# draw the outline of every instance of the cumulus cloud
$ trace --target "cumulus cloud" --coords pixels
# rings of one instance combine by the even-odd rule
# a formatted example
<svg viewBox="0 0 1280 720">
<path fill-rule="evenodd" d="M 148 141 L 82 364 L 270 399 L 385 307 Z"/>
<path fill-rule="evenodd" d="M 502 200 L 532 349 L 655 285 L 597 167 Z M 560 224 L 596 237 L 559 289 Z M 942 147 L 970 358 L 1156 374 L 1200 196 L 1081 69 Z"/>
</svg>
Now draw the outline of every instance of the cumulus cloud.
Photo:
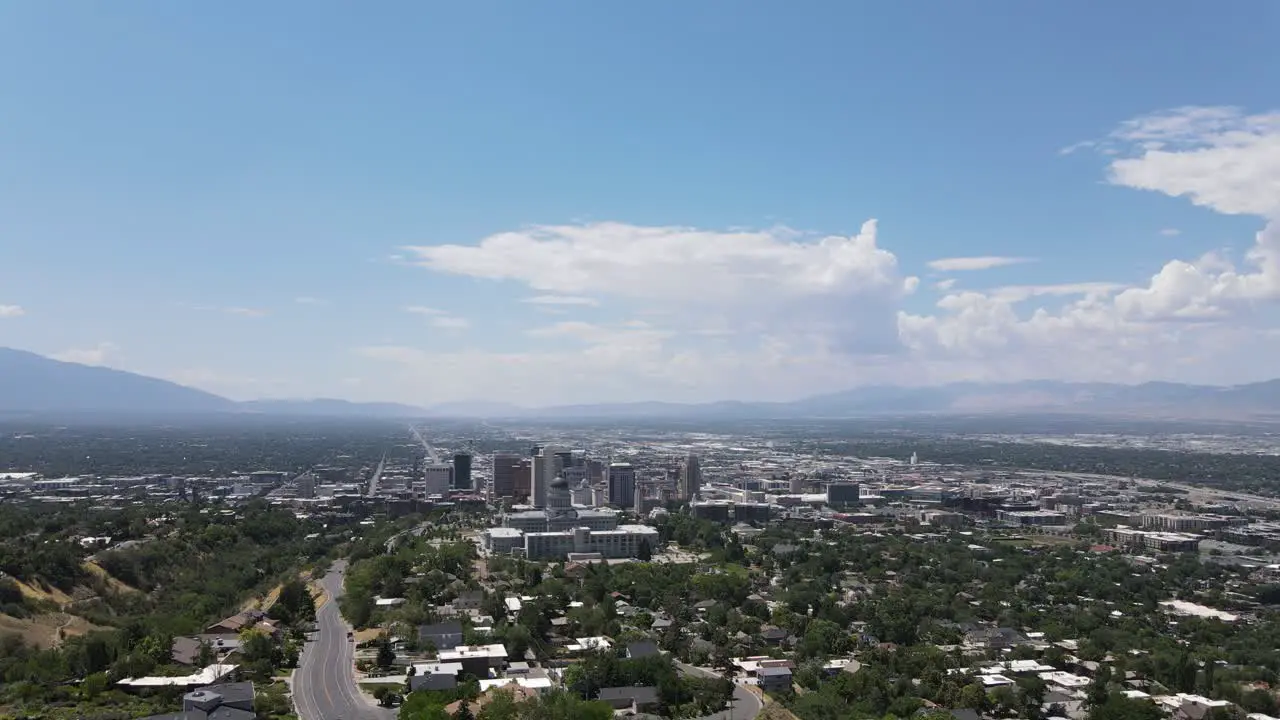
<svg viewBox="0 0 1280 720">
<path fill-rule="evenodd" d="M 1280 111 L 1250 115 L 1233 107 L 1186 107 L 1136 118 L 1124 123 L 1106 139 L 1107 145 L 1119 155 L 1109 164 L 1109 179 L 1114 184 L 1181 197 L 1224 214 L 1257 215 L 1268 222 L 1245 255 L 1243 268 L 1214 252 L 1192 261 L 1174 260 L 1166 264 L 1146 286 L 1128 289 L 1115 298 L 1118 310 L 1130 317 L 1157 319 L 1197 319 L 1223 317 L 1250 303 L 1280 299 L 1280 170 Z"/>
<path fill-rule="evenodd" d="M 1187 198 L 1194 204 L 1211 208 L 1221 213 L 1254 215 L 1275 218 L 1280 214 L 1280 111 L 1249 115 L 1237 107 L 1184 107 L 1140 117 L 1124 123 L 1106 139 L 1106 146 L 1122 156 L 1110 163 L 1109 180 L 1115 184 Z"/>
<path fill-rule="evenodd" d="M 669 226 L 640 226 L 617 223 L 541 226 L 489 236 L 474 245 L 411 246 L 403 249 L 413 263 L 430 270 L 492 280 L 515 282 L 556 297 L 609 297 L 643 305 L 648 312 L 666 315 L 671 322 L 706 324 L 709 319 L 763 333 L 780 333 L 794 336 L 819 333 L 835 338 L 847 352 L 880 351 L 896 343 L 893 317 L 896 301 L 915 284 L 900 275 L 894 254 L 878 246 L 876 221 L 867 221 L 856 235 L 812 237 L 787 228 L 747 231 L 721 231 Z"/>
<path fill-rule="evenodd" d="M 978 271 L 1032 262 L 1031 258 L 993 256 L 975 256 L 971 257 L 958 257 L 937 259 L 927 263 L 928 267 L 933 270 L 943 272 L 968 271 Z"/>
<path fill-rule="evenodd" d="M 880 289 L 898 284 L 896 256 L 876 245 L 876 221 L 869 221 L 852 237 L 830 236 L 808 241 L 795 231 L 783 228 L 760 231 L 721 232 L 682 227 L 651 227 L 612 223 L 581 225 L 540 226 L 489 236 L 476 245 L 411 246 L 405 249 L 416 264 L 437 271 L 496 280 L 517 280 L 536 290 L 649 298 L 741 300 L 765 290 L 794 297 Z"/>
<path fill-rule="evenodd" d="M 107 364 L 118 352 L 119 346 L 111 342 L 101 342 L 91 348 L 70 349 L 51 355 L 54 359 L 66 362 L 97 366 Z"/>
<path fill-rule="evenodd" d="M 1080 282 L 1072 283 L 1037 285 L 1003 286 L 986 291 L 986 294 L 1001 301 L 1018 302 L 1032 298 L 1048 296 L 1098 296 L 1109 295 L 1123 289 L 1124 285 L 1116 283 L 1098 282 Z"/>
<path fill-rule="evenodd" d="M 935 280 L 936 306 L 924 309 L 908 302 L 921 280 L 900 270 L 897 257 L 880 244 L 874 221 L 852 236 L 813 237 L 787 228 L 730 231 L 617 223 L 539 226 L 484 237 L 473 245 L 420 245 L 403 249 L 403 261 L 429 270 L 513 284 L 529 292 L 524 302 L 547 311 L 606 302 L 614 319 L 560 322 L 526 330 L 532 349 L 526 352 L 432 351 L 403 346 L 372 346 L 358 351 L 391 367 L 386 377 L 436 396 L 469 397 L 507 393 L 520 402 L 651 398 L 696 400 L 720 397 L 789 397 L 862 384 L 1042 378 L 1135 381 L 1157 378 L 1208 381 L 1251 379 L 1274 372 L 1265 359 L 1280 351 L 1280 332 L 1268 332 L 1268 305 L 1280 299 L 1280 115 L 1225 108 L 1182 108 L 1125 121 L 1104 137 L 1071 147 L 1102 159 L 1102 175 L 1115 186 L 1157 192 L 1227 214 L 1254 215 L 1263 227 L 1240 257 L 1223 252 L 1168 261 L 1146 280 L 1097 276 L 961 290 L 954 276 Z M 926 265 L 934 273 L 973 272 L 1034 262 L 1032 257 L 972 256 L 934 259 Z M 427 317 L 451 317 L 431 309 Z"/>
<path fill-rule="evenodd" d="M 1225 214 L 1256 214 L 1265 224 L 1239 264 L 1219 253 L 1208 253 L 1194 260 L 1170 260 L 1145 283 L 1128 286 L 1098 281 L 1044 286 L 1016 286 L 947 294 L 939 300 L 935 314 L 900 313 L 899 337 L 920 359 L 975 359 L 1009 377 L 1025 375 L 1030 367 L 1047 377 L 1077 377 L 1084 367 L 1099 377 L 1141 379 L 1182 375 L 1191 358 L 1203 366 L 1206 356 L 1219 356 L 1245 347 L 1247 332 L 1263 304 L 1280 299 L 1280 113 L 1248 115 L 1238 109 L 1189 107 L 1153 114 L 1124 122 L 1104 139 L 1072 147 L 1097 149 L 1107 161 L 1107 178 L 1114 184 L 1183 198 Z M 1042 306 L 1020 314 L 1016 304 L 1045 296 L 1077 297 L 1056 310 Z"/>
<path fill-rule="evenodd" d="M 26 312 L 24 308 L 18 305 L 8 305 L 0 304 L 0 318 L 13 318 L 20 317 L 26 314 Z"/>
</svg>

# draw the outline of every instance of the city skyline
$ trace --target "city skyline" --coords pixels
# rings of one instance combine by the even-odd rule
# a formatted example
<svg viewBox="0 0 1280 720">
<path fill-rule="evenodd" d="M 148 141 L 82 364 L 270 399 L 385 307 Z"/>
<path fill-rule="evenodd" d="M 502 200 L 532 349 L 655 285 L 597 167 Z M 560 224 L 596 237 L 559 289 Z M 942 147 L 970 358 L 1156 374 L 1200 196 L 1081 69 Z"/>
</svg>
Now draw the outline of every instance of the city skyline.
<svg viewBox="0 0 1280 720">
<path fill-rule="evenodd" d="M 1013 8 L 997 15 L 958 8 L 856 7 L 816 2 L 788 12 L 709 2 L 693 8 L 585 8 L 575 5 L 431 8 L 391 3 L 381 15 L 292 3 L 254 9 L 252 23 L 228 9 L 8 7 L 0 24 L 0 58 L 20 70 L 0 80 L 0 91 L 15 101 L 1 133 L 0 345 L 168 379 L 236 399 L 321 396 L 422 405 L 489 399 L 527 406 L 634 401 L 788 400 L 863 385 L 1035 379 L 1230 384 L 1274 378 L 1268 359 L 1280 350 L 1280 102 L 1268 91 L 1280 78 L 1270 33 L 1280 9 L 1258 1 L 1217 8 L 1186 2 Z"/>
</svg>

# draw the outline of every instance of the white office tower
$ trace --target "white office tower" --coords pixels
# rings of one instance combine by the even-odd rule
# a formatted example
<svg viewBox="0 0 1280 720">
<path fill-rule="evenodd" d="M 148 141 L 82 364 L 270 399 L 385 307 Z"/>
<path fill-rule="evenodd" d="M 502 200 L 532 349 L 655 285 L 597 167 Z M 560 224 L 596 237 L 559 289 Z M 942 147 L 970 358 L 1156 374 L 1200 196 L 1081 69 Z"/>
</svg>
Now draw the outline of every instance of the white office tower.
<svg viewBox="0 0 1280 720">
<path fill-rule="evenodd" d="M 445 495 L 449 492 L 452 474 L 452 467 L 447 464 L 430 464 L 423 467 L 423 494 L 427 496 L 436 495 Z"/>
<path fill-rule="evenodd" d="M 916 452 L 913 452 L 910 458 L 909 464 L 913 466 L 918 465 L 918 456 Z"/>
<path fill-rule="evenodd" d="M 681 499 L 685 501 L 691 501 L 699 496 L 702 478 L 699 458 L 696 454 L 690 453 L 681 466 L 681 474 L 679 480 L 679 494 Z"/>
<path fill-rule="evenodd" d="M 558 455 L 561 451 L 552 446 L 544 446 L 533 459 L 533 463 L 530 496 L 530 504 L 536 507 L 542 508 L 547 506 L 549 487 L 559 474 L 558 465 Z"/>
</svg>

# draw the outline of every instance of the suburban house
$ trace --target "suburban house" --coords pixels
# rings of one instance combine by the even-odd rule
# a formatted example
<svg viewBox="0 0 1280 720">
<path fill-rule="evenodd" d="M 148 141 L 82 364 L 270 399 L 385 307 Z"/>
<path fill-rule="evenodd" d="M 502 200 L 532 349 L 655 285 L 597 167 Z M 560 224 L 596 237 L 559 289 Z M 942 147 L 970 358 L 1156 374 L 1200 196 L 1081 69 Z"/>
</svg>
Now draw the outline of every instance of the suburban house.
<svg viewBox="0 0 1280 720">
<path fill-rule="evenodd" d="M 205 634 L 212 635 L 237 635 L 244 630 L 251 629 L 266 618 L 265 613 L 255 610 L 247 610 L 238 613 L 205 628 Z"/>
<path fill-rule="evenodd" d="M 416 675 L 409 678 L 409 683 L 410 691 L 427 690 L 435 691 L 452 690 L 457 687 L 457 679 L 455 675 L 439 673 L 439 674 Z"/>
<path fill-rule="evenodd" d="M 964 640 L 966 645 L 994 649 L 1001 649 L 1014 647 L 1028 642 L 1028 640 L 1023 634 L 1012 628 L 995 628 L 988 627 L 972 630 L 966 634 Z"/>
<path fill-rule="evenodd" d="M 490 677 L 490 670 L 501 671 L 507 663 L 508 653 L 504 645 L 500 644 L 492 644 L 477 646 L 458 646 L 450 650 L 441 650 L 437 655 L 441 663 L 460 663 L 463 667 L 463 671 L 482 679 Z"/>
<path fill-rule="evenodd" d="M 764 692 L 772 692 L 789 690 L 792 686 L 792 672 L 789 667 L 781 666 L 770 666 L 768 667 L 759 667 L 756 671 L 757 684 Z"/>
<path fill-rule="evenodd" d="M 256 720 L 254 709 L 254 685 L 250 682 L 240 682 L 207 686 L 190 692 L 183 696 L 183 712 L 173 713 L 146 717 L 141 720 Z"/>
<path fill-rule="evenodd" d="M 171 650 L 171 659 L 174 664 L 195 667 L 203 667 L 212 662 L 227 663 L 239 649 L 239 638 L 231 635 L 198 635 L 196 636 L 179 636 L 174 638 Z M 202 646 L 207 646 L 211 654 L 202 663 Z"/>
<path fill-rule="evenodd" d="M 657 644 L 649 640 L 645 640 L 629 644 L 626 649 L 626 656 L 630 659 L 635 659 L 656 656 L 661 654 Z"/>
<path fill-rule="evenodd" d="M 423 625 L 418 628 L 418 641 L 424 645 L 429 642 L 436 650 L 457 647 L 463 644 L 463 629 L 460 621 L 447 621 L 430 625 Z"/>
<path fill-rule="evenodd" d="M 457 686 L 457 677 L 463 670 L 463 664 L 456 662 L 436 662 L 434 663 L 416 663 L 412 665 L 413 674 L 408 677 L 410 691 L 423 690 L 451 690 Z"/>
<path fill-rule="evenodd" d="M 469 704 L 469 708 L 474 714 L 478 714 L 481 709 L 495 698 L 497 694 L 507 694 L 515 703 L 531 699 L 537 696 L 537 691 L 523 686 L 513 680 L 506 684 L 486 690 L 479 695 L 474 701 Z M 465 701 L 459 700 L 446 706 L 444 711 L 451 717 L 456 715 Z"/>
<path fill-rule="evenodd" d="M 195 666 L 199 661 L 203 645 L 199 639 L 191 637 L 174 637 L 171 652 L 171 659 L 174 664 L 189 666 Z"/>
<path fill-rule="evenodd" d="M 630 710 L 636 713 L 651 711 L 659 705 L 659 695 L 656 687 L 648 686 L 641 687 L 617 687 L 600 689 L 598 699 L 608 704 L 616 710 Z"/>
</svg>

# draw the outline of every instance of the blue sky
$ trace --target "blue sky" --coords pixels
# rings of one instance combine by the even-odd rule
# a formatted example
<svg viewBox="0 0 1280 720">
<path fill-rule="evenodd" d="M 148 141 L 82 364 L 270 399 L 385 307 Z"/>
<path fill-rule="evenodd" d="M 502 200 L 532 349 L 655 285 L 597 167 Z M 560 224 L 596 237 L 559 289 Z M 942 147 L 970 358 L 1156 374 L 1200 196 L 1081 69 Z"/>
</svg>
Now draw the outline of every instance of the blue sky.
<svg viewBox="0 0 1280 720">
<path fill-rule="evenodd" d="M 780 399 L 871 383 L 927 384 L 962 379 L 1178 380 L 1227 384 L 1275 376 L 1280 259 L 1280 5 L 1264 2 L 1154 3 L 596 3 L 570 2 L 382 3 L 359 10 L 342 2 L 7 4 L 0 17 L 0 345 L 166 377 L 238 398 L 323 396 L 422 403 L 482 399 L 528 404 L 628 400 Z"/>
</svg>

